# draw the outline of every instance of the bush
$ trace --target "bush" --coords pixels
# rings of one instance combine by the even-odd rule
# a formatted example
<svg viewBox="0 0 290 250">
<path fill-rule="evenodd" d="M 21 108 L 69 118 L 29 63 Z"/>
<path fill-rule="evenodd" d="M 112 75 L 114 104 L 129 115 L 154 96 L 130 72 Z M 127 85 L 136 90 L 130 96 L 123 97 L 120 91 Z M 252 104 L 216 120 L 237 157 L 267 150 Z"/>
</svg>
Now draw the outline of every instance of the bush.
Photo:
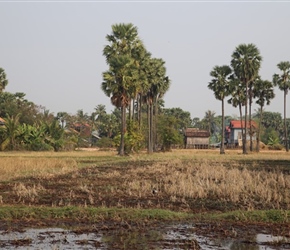
<svg viewBox="0 0 290 250">
<path fill-rule="evenodd" d="M 112 139 L 107 137 L 104 137 L 100 139 L 96 142 L 96 146 L 100 148 L 109 148 L 113 147 L 113 141 Z"/>
<path fill-rule="evenodd" d="M 272 145 L 268 145 L 268 149 L 271 150 L 282 150 L 284 148 L 283 145 L 279 144 L 276 144 Z"/>
</svg>

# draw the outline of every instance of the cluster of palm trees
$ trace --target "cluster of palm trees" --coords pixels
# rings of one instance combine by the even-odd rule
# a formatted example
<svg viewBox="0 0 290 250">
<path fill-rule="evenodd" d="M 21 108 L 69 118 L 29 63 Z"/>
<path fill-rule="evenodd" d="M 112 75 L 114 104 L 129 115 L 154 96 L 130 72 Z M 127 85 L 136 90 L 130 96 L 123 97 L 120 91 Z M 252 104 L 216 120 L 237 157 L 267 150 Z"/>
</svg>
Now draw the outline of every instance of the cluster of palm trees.
<svg viewBox="0 0 290 250">
<path fill-rule="evenodd" d="M 283 72 L 280 74 L 273 74 L 273 81 L 262 80 L 259 74 L 262 60 L 259 50 L 254 44 L 241 44 L 236 47 L 232 55 L 230 66 L 226 65 L 220 66 L 215 66 L 210 73 L 212 79 L 208 84 L 208 88 L 214 92 L 215 98 L 221 101 L 222 105 L 222 138 L 220 151 L 221 155 L 225 153 L 224 142 L 224 132 L 225 128 L 224 119 L 224 101 L 227 96 L 231 96 L 228 102 L 234 106 L 239 108 L 241 124 L 244 128 L 242 126 L 242 135 L 243 153 L 247 154 L 246 138 L 249 133 L 250 139 L 250 150 L 253 151 L 252 134 L 253 136 L 252 126 L 251 109 L 253 101 L 256 97 L 256 102 L 260 107 L 259 127 L 257 133 L 257 146 L 256 150 L 259 151 L 260 134 L 263 111 L 265 105 L 269 105 L 271 100 L 274 98 L 274 86 L 278 86 L 280 90 L 284 91 L 284 140 L 287 153 L 289 150 L 287 135 L 286 112 L 286 96 L 290 87 L 290 62 L 281 62 L 276 66 Z M 244 118 L 242 111 L 244 105 Z M 249 126 L 250 131 L 246 132 Z"/>
<path fill-rule="evenodd" d="M 109 69 L 103 73 L 102 89 L 107 96 L 110 97 L 112 104 L 121 110 L 121 126 L 119 155 L 125 155 L 125 135 L 127 131 L 127 123 L 134 122 L 138 124 L 138 128 L 141 129 L 142 119 L 141 113 L 144 103 L 147 108 L 147 120 L 148 130 L 147 147 L 148 153 L 152 153 L 156 144 L 156 129 L 158 106 L 158 102 L 163 96 L 169 88 L 170 82 L 169 78 L 166 74 L 165 62 L 159 58 L 152 58 L 151 54 L 146 49 L 143 43 L 139 37 L 137 27 L 130 23 L 128 24 L 121 23 L 112 25 L 112 33 L 106 36 L 106 38 L 109 44 L 104 47 L 103 54 L 106 58 Z"/>
</svg>

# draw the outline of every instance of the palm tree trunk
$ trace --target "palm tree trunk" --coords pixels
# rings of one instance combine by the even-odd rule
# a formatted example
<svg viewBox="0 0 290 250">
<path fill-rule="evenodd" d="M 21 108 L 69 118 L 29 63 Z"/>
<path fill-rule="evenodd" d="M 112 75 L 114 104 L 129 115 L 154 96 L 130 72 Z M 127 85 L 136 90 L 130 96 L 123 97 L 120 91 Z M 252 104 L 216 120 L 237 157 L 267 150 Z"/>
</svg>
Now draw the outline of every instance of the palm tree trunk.
<svg viewBox="0 0 290 250">
<path fill-rule="evenodd" d="M 135 113 L 135 100 L 136 102 L 135 96 L 132 101 L 132 120 L 136 121 L 134 120 L 136 120 Z"/>
<path fill-rule="evenodd" d="M 224 111 L 224 99 L 222 99 L 222 130 L 221 139 L 220 154 L 225 154 L 224 142 L 225 126 Z"/>
<path fill-rule="evenodd" d="M 154 138 L 153 133 L 153 103 L 151 100 L 150 107 L 150 141 L 151 143 L 150 148 L 150 152 L 148 153 L 153 153 Z"/>
<path fill-rule="evenodd" d="M 138 105 L 137 112 L 138 120 L 139 130 L 141 130 L 142 122 L 142 96 L 143 95 L 139 94 L 138 99 Z"/>
<path fill-rule="evenodd" d="M 147 104 L 147 116 L 148 132 L 147 148 L 147 153 L 150 154 L 152 150 L 151 149 L 151 129 L 150 125 L 151 127 L 150 118 L 150 104 L 148 99 Z"/>
<path fill-rule="evenodd" d="M 260 114 L 259 125 L 257 133 L 257 137 L 256 142 L 257 140 L 256 151 L 259 152 L 260 152 L 260 140 L 261 128 L 262 118 L 263 110 L 263 106 L 260 106 Z"/>
<path fill-rule="evenodd" d="M 132 119 L 132 100 L 130 100 L 129 103 L 129 108 L 128 106 L 129 112 L 129 117 L 128 118 L 130 122 Z"/>
<path fill-rule="evenodd" d="M 246 82 L 246 93 L 245 98 L 246 96 L 245 105 L 245 119 L 244 117 L 245 125 L 244 131 L 243 142 L 243 154 L 247 154 L 247 123 L 248 107 L 248 82 Z"/>
<path fill-rule="evenodd" d="M 121 135 L 120 142 L 119 155 L 124 156 L 125 152 L 125 143 L 124 139 L 126 130 L 126 106 L 124 105 L 122 105 L 121 110 Z"/>
<path fill-rule="evenodd" d="M 242 111 L 242 106 L 239 102 L 239 106 L 240 118 L 241 126 L 242 140 L 242 145 L 244 145 L 244 141 L 243 143 L 244 139 L 244 131 L 243 126 Z"/>
<path fill-rule="evenodd" d="M 252 122 L 251 115 L 252 99 L 252 88 L 250 85 L 249 92 L 250 93 L 249 100 L 249 116 L 250 132 L 250 151 L 253 151 L 253 147 L 252 134 L 253 130 L 252 132 Z"/>
<path fill-rule="evenodd" d="M 286 99 L 287 91 L 284 91 L 284 136 L 285 140 L 286 152 L 289 152 L 288 137 L 287 127 L 286 120 Z"/>
<path fill-rule="evenodd" d="M 158 151 L 158 145 L 157 130 L 157 126 L 158 110 L 158 98 L 156 98 L 155 103 L 154 110 L 153 131 L 153 140 L 154 142 L 153 147 L 153 151 L 156 152 Z"/>
</svg>

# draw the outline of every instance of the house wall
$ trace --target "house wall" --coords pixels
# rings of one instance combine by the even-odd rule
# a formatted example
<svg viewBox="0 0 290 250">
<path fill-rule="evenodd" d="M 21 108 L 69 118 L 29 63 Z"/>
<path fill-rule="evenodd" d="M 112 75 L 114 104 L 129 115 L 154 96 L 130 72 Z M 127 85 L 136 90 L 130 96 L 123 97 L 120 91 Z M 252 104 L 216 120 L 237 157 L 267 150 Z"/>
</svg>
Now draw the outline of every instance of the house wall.
<svg viewBox="0 0 290 250">
<path fill-rule="evenodd" d="M 195 137 L 186 137 L 186 148 L 201 148 L 208 147 L 209 143 L 209 138 Z"/>
<path fill-rule="evenodd" d="M 231 144 L 239 144 L 237 145 L 241 146 L 242 140 L 242 129 L 238 128 L 240 129 L 235 128 L 231 128 L 231 130 L 229 142 Z M 256 135 L 255 133 L 252 137 L 252 140 L 256 140 Z M 250 140 L 250 136 L 248 135 L 247 134 L 246 140 L 248 141 Z M 246 130 L 249 131 L 249 129 Z M 240 138 L 239 136 L 240 134 Z"/>
</svg>

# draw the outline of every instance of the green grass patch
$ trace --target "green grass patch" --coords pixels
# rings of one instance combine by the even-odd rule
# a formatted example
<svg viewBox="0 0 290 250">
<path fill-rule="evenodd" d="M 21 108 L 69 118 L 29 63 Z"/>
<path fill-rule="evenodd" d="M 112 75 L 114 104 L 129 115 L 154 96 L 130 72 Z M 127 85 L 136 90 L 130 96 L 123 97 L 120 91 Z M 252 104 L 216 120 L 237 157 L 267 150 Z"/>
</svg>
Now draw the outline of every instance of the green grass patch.
<svg viewBox="0 0 290 250">
<path fill-rule="evenodd" d="M 192 216 L 188 214 L 184 213 L 175 212 L 167 210 L 155 209 L 140 209 L 114 208 L 92 207 L 77 207 L 73 206 L 65 207 L 45 207 L 11 206 L 0 206 L 0 220 L 24 220 L 31 219 L 38 220 L 45 219 L 50 220 L 59 219 L 84 220 L 94 222 L 98 221 L 111 220 L 128 220 L 132 221 L 147 220 L 180 220 L 185 219 Z"/>
<path fill-rule="evenodd" d="M 276 210 L 272 209 L 274 210 L 265 210 L 243 211 L 232 211 L 224 213 L 214 214 L 203 214 L 202 217 L 204 219 L 216 221 L 217 220 L 235 221 L 250 222 L 259 222 L 280 223 L 290 223 L 290 210 Z"/>
</svg>

